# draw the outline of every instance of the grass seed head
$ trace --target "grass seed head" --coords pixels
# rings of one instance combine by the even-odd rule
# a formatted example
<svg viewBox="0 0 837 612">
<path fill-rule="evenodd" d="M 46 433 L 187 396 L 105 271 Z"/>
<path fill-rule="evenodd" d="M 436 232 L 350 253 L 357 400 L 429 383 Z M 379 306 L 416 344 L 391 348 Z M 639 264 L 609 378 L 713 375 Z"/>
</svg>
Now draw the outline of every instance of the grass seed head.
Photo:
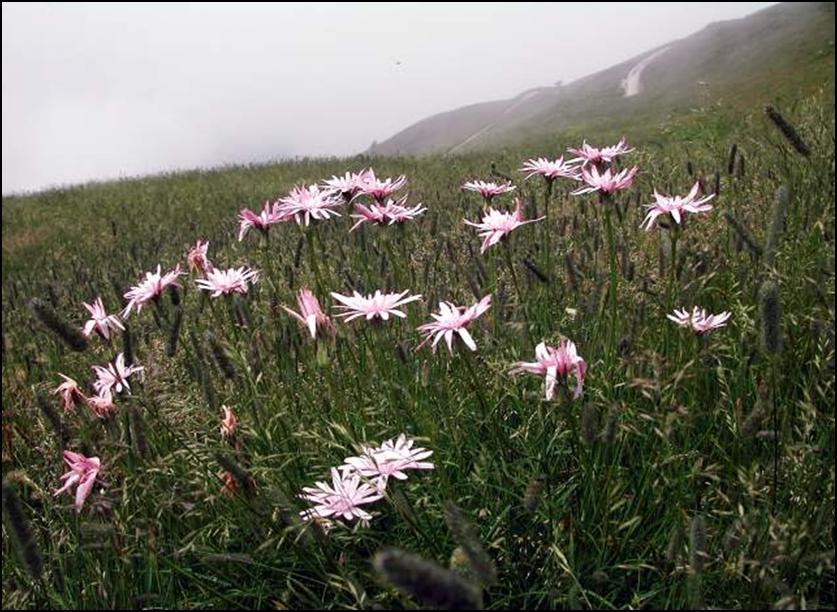
<svg viewBox="0 0 837 612">
<path fill-rule="evenodd" d="M 761 285 L 759 292 L 759 301 L 761 332 L 761 342 L 763 351 L 769 355 L 777 355 L 782 349 L 781 332 L 781 304 L 778 284 L 774 281 L 768 280 Z"/>
<path fill-rule="evenodd" d="M 795 127 L 787 121 L 783 115 L 771 105 L 765 106 L 765 113 L 768 118 L 782 134 L 791 145 L 797 153 L 806 158 L 810 156 L 810 149 L 802 139 Z"/>
<path fill-rule="evenodd" d="M 413 597 L 423 604 L 437 609 L 454 610 L 482 610 L 482 597 L 478 589 L 458 575 L 418 556 L 393 548 L 378 553 L 373 560 L 374 567 L 383 578 L 402 592 Z"/>
<path fill-rule="evenodd" d="M 89 343 L 79 329 L 68 324 L 57 312 L 53 307 L 42 300 L 38 298 L 32 298 L 29 303 L 29 308 L 40 322 L 59 337 L 74 351 L 85 351 Z"/>
</svg>

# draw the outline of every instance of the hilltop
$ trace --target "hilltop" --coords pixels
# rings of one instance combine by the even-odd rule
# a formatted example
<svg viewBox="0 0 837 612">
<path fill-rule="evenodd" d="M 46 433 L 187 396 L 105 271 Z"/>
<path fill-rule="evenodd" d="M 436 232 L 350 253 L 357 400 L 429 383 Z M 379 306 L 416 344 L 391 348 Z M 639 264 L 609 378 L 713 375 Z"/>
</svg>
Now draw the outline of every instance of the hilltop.
<svg viewBox="0 0 837 612">
<path fill-rule="evenodd" d="M 530 89 L 511 99 L 474 104 L 426 118 L 368 149 L 370 155 L 411 155 L 437 153 L 458 153 L 508 145 L 553 133 L 579 130 L 587 126 L 653 125 L 673 116 L 684 116 L 696 107 L 713 105 L 735 115 L 743 109 L 758 107 L 785 94 L 795 97 L 834 80 L 834 4 L 821 2 L 779 4 L 744 18 L 715 23 L 690 36 L 650 50 L 627 61 L 567 84 Z"/>
</svg>

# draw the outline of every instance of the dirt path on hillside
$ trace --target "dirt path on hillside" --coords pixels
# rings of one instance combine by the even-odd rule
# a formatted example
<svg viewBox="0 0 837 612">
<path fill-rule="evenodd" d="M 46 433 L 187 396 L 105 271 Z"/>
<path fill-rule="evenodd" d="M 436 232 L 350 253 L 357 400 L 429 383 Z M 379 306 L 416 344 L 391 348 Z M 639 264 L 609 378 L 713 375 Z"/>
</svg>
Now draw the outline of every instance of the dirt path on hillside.
<svg viewBox="0 0 837 612">
<path fill-rule="evenodd" d="M 642 89 L 641 84 L 641 75 L 645 68 L 655 59 L 664 52 L 670 48 L 666 46 L 643 59 L 632 68 L 628 73 L 627 77 L 622 81 L 621 86 L 624 92 L 624 97 L 631 97 L 640 93 Z"/>
</svg>

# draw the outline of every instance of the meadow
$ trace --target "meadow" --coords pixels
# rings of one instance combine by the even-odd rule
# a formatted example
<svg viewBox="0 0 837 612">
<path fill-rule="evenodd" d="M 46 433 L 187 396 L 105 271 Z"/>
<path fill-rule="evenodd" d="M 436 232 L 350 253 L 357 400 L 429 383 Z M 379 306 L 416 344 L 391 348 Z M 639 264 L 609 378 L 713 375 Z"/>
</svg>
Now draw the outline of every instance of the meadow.
<svg viewBox="0 0 837 612">
<path fill-rule="evenodd" d="M 813 608 L 834 606 L 835 405 L 834 383 L 834 113 L 832 90 L 782 106 L 772 120 L 760 107 L 729 121 L 709 109 L 654 130 L 555 135 L 489 152 L 446 157 L 319 159 L 94 184 L 3 199 L 3 608 L 326 608 L 379 609 L 430 607 L 506 609 Z M 239 235 L 239 212 L 285 197 L 292 188 L 373 167 L 379 177 L 407 176 L 399 195 L 427 210 L 404 224 L 365 223 L 350 233 L 357 202 L 334 207 L 341 216 L 300 225 L 292 221 Z M 346 459 L 405 433 L 433 466 L 389 478 L 379 500 L 362 506 L 372 519 L 302 520 L 313 504 L 299 496 Z M 608 196 L 572 194 L 583 182 L 526 178 L 519 170 L 529 158 L 570 156 L 566 147 L 615 144 L 623 134 L 634 150 L 614 158 L 614 167 L 640 169 L 631 185 Z M 149 271 L 179 266 L 178 284 L 123 319 L 125 330 L 77 341 L 88 312 L 81 305 L 101 296 L 108 314 L 123 310 L 126 292 Z M 105 366 L 120 354 L 141 370 L 101 416 L 82 401 L 66 411 L 55 389 L 67 375 L 92 397 L 93 366 Z M 509 212 L 519 196 L 527 223 L 481 253 L 481 237 L 463 219 L 479 222 L 487 203 L 460 186 L 473 179 L 513 182 L 516 191 L 493 198 L 492 207 Z M 244 293 L 213 298 L 195 283 L 206 274 L 190 269 L 185 256 L 198 240 L 209 241 L 207 256 L 216 268 L 252 267 L 260 276 Z M 445 301 L 469 307 L 489 295 L 491 306 L 467 325 L 475 352 L 458 337 L 432 350 L 418 330 Z M 570 339 L 585 362 L 583 392 L 575 396 L 579 362 L 558 374 L 553 398 L 546 400 L 544 376 L 512 372 L 518 362 L 532 362 L 539 342 L 557 348 Z M 343 320 L 333 295 L 356 291 L 421 294 L 388 320 Z M 654 192 L 684 195 L 696 184 L 713 210 L 641 227 Z M 64 449 L 102 461 L 81 511 L 61 487 Z M 334 327 L 318 326 L 316 339 L 289 312 L 303 287 L 310 287 Z M 667 315 L 695 306 L 731 315 L 725 325 L 702 335 L 675 324 Z"/>
</svg>

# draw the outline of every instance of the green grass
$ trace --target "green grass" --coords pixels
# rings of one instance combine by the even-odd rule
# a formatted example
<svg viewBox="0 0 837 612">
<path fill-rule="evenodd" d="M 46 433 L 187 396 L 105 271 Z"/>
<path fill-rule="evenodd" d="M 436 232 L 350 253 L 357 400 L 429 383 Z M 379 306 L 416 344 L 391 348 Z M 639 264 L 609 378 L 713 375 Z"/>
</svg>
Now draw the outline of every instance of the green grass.
<svg viewBox="0 0 837 612">
<path fill-rule="evenodd" d="M 624 134 L 639 149 L 625 159 L 643 169 L 633 188 L 616 196 L 627 212 L 615 226 L 620 260 L 616 309 L 612 308 L 603 210 L 592 196 L 571 197 L 565 184 L 553 193 L 549 221 L 525 226 L 481 258 L 478 239 L 461 218 L 477 218 L 481 202 L 458 189 L 464 178 L 488 175 L 490 165 L 511 176 L 525 158 L 557 154 L 580 139 L 573 132 L 487 153 L 417 159 L 315 160 L 96 184 L 3 200 L 3 475 L 21 498 L 46 569 L 34 580 L 16 554 L 8 520 L 3 527 L 3 602 L 8 608 L 349 608 L 418 606 L 378 578 L 370 562 L 377 551 L 392 545 L 447 566 L 457 544 L 445 524 L 445 501 L 461 506 L 497 568 L 497 582 L 483 591 L 489 608 L 833 607 L 834 603 L 834 85 L 819 95 L 780 108 L 813 150 L 809 160 L 797 156 L 757 109 L 734 120 L 713 108 Z M 77 516 L 67 496 L 52 498 L 62 472 L 59 441 L 37 407 L 35 394 L 58 386 L 58 371 L 87 383 L 93 364 L 103 364 L 122 348 L 94 341 L 84 353 L 70 353 L 25 307 L 32 296 L 47 300 L 76 325 L 83 322 L 81 303 L 101 294 L 110 312 L 116 310 L 121 291 L 159 263 L 170 269 L 198 238 L 210 239 L 210 258 L 220 267 L 249 264 L 263 272 L 261 282 L 242 301 L 250 322 L 239 322 L 222 303 L 200 299 L 192 278 L 183 277 L 182 326 L 174 358 L 164 352 L 175 310 L 168 298 L 129 319 L 136 359 L 147 371 L 111 421 L 99 421 L 85 408 L 64 417 L 72 449 L 103 458 L 102 482 Z M 349 235 L 347 217 L 314 227 L 321 250 L 309 251 L 306 233 L 293 224 L 275 227 L 267 244 L 252 236 L 237 242 L 237 211 L 285 194 L 295 183 L 315 181 L 373 164 L 379 176 L 408 174 L 410 201 L 427 204 L 424 218 L 398 229 L 369 227 Z M 292 519 L 305 506 L 295 496 L 364 443 L 381 442 L 403 431 L 434 452 L 435 468 L 393 485 L 368 529 L 337 529 L 327 536 Z M 298 287 L 316 284 L 321 302 L 332 305 L 326 291 L 413 289 L 426 299 L 406 307 L 409 317 L 374 327 L 361 320 L 338 325 L 337 339 L 314 344 L 278 306 L 293 305 Z M 590 366 L 583 399 L 544 402 L 542 378 L 508 375 L 512 362 L 532 359 L 536 342 L 572 338 Z M 712 190 L 717 172 L 720 189 L 712 214 L 691 222 L 677 243 L 681 274 L 673 276 L 666 231 L 638 229 L 653 188 L 683 194 L 698 177 Z M 415 330 L 442 299 L 467 305 L 489 292 L 494 306 L 472 329 L 478 353 L 413 351 L 420 339 Z M 764 246 L 776 189 L 785 184 L 792 195 L 774 269 L 764 270 L 758 258 L 739 248 L 722 212 L 731 211 Z M 235 408 L 243 434 L 237 459 L 257 483 L 254 492 L 224 496 L 215 453 L 234 454 L 218 435 L 221 403 Z M 780 283 L 783 351 L 772 358 L 760 350 L 758 289 L 767 278 Z M 664 318 L 676 306 L 732 311 L 731 324 L 701 343 Z M 238 373 L 231 381 L 217 371 L 203 337 L 210 329 L 229 353 Z M 528 207 L 544 212 L 543 184 L 515 180 Z M 688 531 L 705 519 L 704 556 Z M 745 161 L 727 174 L 727 156 L 733 142 Z M 525 256 L 551 278 L 543 284 L 521 262 Z M 534 512 L 523 507 L 531 498 L 539 476 L 543 485 Z M 563 264 L 570 255 L 580 273 L 572 283 Z M 744 423 L 757 407 L 766 413 L 756 428 Z M 778 445 L 770 441 L 775 407 Z M 503 254 L 509 248 L 516 284 Z M 607 126 L 587 138 L 609 136 Z"/>
</svg>

